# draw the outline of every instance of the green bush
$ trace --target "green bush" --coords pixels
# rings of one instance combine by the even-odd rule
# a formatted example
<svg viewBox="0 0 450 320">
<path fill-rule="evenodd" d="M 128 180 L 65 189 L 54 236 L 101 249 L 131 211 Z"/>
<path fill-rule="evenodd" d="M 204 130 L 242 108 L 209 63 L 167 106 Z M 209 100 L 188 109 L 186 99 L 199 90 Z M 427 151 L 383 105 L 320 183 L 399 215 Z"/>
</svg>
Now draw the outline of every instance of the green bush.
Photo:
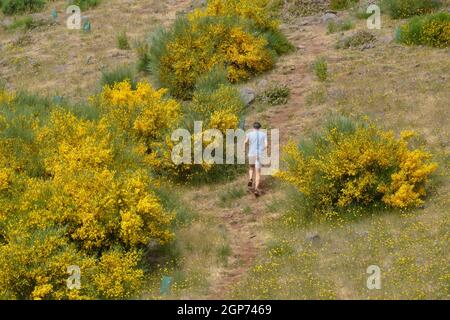
<svg viewBox="0 0 450 320">
<path fill-rule="evenodd" d="M 144 60 L 148 61 L 147 68 L 159 85 L 168 88 L 175 97 L 185 99 L 190 99 L 196 83 L 199 78 L 217 66 L 226 68 L 229 83 L 235 83 L 247 80 L 256 75 L 271 69 L 277 56 L 288 52 L 294 48 L 278 28 L 278 21 L 270 17 L 271 15 L 263 1 L 253 3 L 249 1 L 243 2 L 218 0 L 209 2 L 207 8 L 195 11 L 187 16 L 179 16 L 173 25 L 168 29 L 159 29 L 150 37 L 147 53 L 143 45 L 139 51 L 140 66 L 144 65 Z M 255 17 L 256 12 L 263 12 Z"/>
<path fill-rule="evenodd" d="M 302 214 L 307 219 L 333 219 L 343 214 L 367 214 L 371 208 L 389 207 L 405 209 L 422 205 L 426 194 L 426 185 L 431 175 L 437 169 L 437 164 L 430 161 L 431 154 L 421 149 L 415 149 L 410 146 L 410 141 L 415 135 L 414 131 L 407 130 L 400 133 L 400 138 L 396 137 L 393 132 L 387 131 L 366 120 L 356 120 L 340 116 L 327 121 L 322 132 L 314 134 L 311 138 L 297 143 L 292 141 L 286 145 L 282 159 L 284 169 L 277 173 L 277 176 L 297 189 L 298 193 L 295 197 L 298 201 L 297 214 Z"/>
<path fill-rule="evenodd" d="M 357 0 L 331 0 L 330 3 L 330 8 L 333 10 L 341 10 L 346 9 L 355 4 L 359 1 Z"/>
<path fill-rule="evenodd" d="M 435 10 L 439 8 L 442 4 L 442 0 L 383 0 L 382 5 L 392 18 L 397 19 L 405 18 L 417 15 L 422 15 L 430 13 Z"/>
<path fill-rule="evenodd" d="M 136 40 L 134 44 L 134 46 L 136 49 L 137 57 L 138 55 L 137 70 L 140 72 L 148 72 L 148 68 L 150 61 L 150 47 L 148 42 L 146 41 L 142 41 Z"/>
<path fill-rule="evenodd" d="M 5 26 L 5 29 L 13 31 L 14 30 L 18 29 L 29 30 L 33 28 L 34 22 L 33 17 L 29 16 L 25 16 L 27 17 L 16 19 L 15 18 L 12 24 L 8 26 Z"/>
<path fill-rule="evenodd" d="M 121 130 L 109 113 L 118 109 L 114 106 L 98 108 L 92 105 L 82 108 L 66 106 L 64 101 L 56 106 L 50 99 L 24 93 L 0 91 L 0 208 L 0 299 L 121 299 L 141 297 L 141 291 L 149 265 L 144 253 L 154 240 L 157 246 L 169 243 L 172 237 L 172 212 L 166 210 L 155 191 L 158 187 L 150 177 L 151 172 L 142 160 L 146 153 L 138 150 L 141 143 L 132 137 L 130 133 Z M 78 266 L 81 271 L 81 289 L 71 291 L 66 285 L 68 266 Z M 157 95 L 151 88 L 147 87 L 146 108 Z M 168 241 L 160 242 L 158 237 L 165 234 L 171 237 Z M 90 117 L 94 108 L 101 114 L 97 119 Z M 136 220 L 131 216 L 137 214 L 141 217 Z M 165 103 L 164 99 L 159 99 L 156 103 Z M 79 117 L 70 110 L 77 110 Z M 123 118 L 127 115 L 122 112 L 119 116 Z M 135 114 L 141 110 L 134 108 Z M 132 221 L 140 221 L 138 226 Z"/>
<path fill-rule="evenodd" d="M 116 83 L 122 82 L 122 81 L 126 80 L 130 80 L 131 85 L 134 90 L 136 87 L 136 72 L 132 67 L 124 65 L 125 66 L 120 66 L 112 70 L 104 71 L 102 71 L 102 75 L 100 83 L 103 88 L 106 85 L 112 86 Z"/>
<path fill-rule="evenodd" d="M 167 87 L 174 96 L 185 99 L 191 98 L 193 89 L 198 78 L 207 73 L 217 66 L 224 66 L 227 70 L 229 81 L 233 83 L 248 79 L 253 75 L 272 69 L 277 51 L 284 51 L 284 46 L 280 46 L 278 42 L 275 48 L 270 47 L 269 39 L 249 21 L 244 21 L 236 17 L 217 17 L 208 16 L 189 20 L 183 17 L 179 17 L 172 28 L 168 30 L 161 29 L 154 33 L 150 40 L 149 62 L 148 69 L 161 86 Z M 272 32 L 270 39 L 274 39 Z M 231 32 L 235 36 L 230 36 Z"/>
<path fill-rule="evenodd" d="M 290 94 L 290 90 L 287 86 L 283 85 L 281 86 L 275 86 L 265 90 L 259 98 L 262 101 L 271 105 L 280 105 L 285 104 L 288 102 Z"/>
<path fill-rule="evenodd" d="M 286 54 L 294 50 L 294 47 L 281 32 L 282 31 L 276 30 L 265 30 L 264 36 L 266 39 L 268 43 L 268 47 L 272 50 L 278 55 L 281 55 Z"/>
<path fill-rule="evenodd" d="M 47 2 L 44 0 L 1 0 L 1 6 L 2 12 L 6 15 L 10 15 L 19 14 L 27 12 L 34 12 L 38 11 L 42 9 Z"/>
<path fill-rule="evenodd" d="M 397 41 L 408 45 L 422 45 L 420 44 L 441 48 L 450 46 L 450 13 L 441 12 L 440 13 L 424 16 L 412 18 L 409 22 L 403 25 L 397 29 L 396 38 Z"/>
<path fill-rule="evenodd" d="M 100 4 L 101 0 L 72 0 L 68 3 L 79 6 L 82 11 L 84 11 L 90 8 L 98 6 Z"/>
<path fill-rule="evenodd" d="M 124 50 L 128 50 L 130 49 L 130 45 L 129 44 L 127 35 L 125 31 L 121 32 L 117 35 L 117 45 L 119 49 Z"/>
<path fill-rule="evenodd" d="M 228 85 L 227 72 L 225 68 L 221 66 L 215 66 L 210 72 L 206 74 L 201 76 L 196 83 L 195 87 L 195 91 L 198 96 L 198 93 L 210 94 L 219 89 L 223 85 Z"/>
<path fill-rule="evenodd" d="M 224 190 L 219 193 L 219 205 L 222 207 L 231 207 L 237 200 L 241 198 L 246 194 L 245 190 L 241 187 L 231 187 L 225 190 Z"/>
<path fill-rule="evenodd" d="M 367 13 L 366 10 L 360 9 L 361 10 L 357 10 L 354 14 L 354 16 L 358 19 L 365 20 L 369 18 L 372 14 L 373 13 Z"/>
<path fill-rule="evenodd" d="M 328 77 L 328 71 L 327 62 L 325 58 L 323 57 L 318 57 L 314 62 L 312 66 L 313 66 L 313 69 L 317 77 L 320 81 L 326 81 Z"/>
<path fill-rule="evenodd" d="M 359 30 L 354 34 L 343 38 L 338 41 L 336 45 L 336 48 L 341 49 L 354 48 L 363 47 L 363 46 L 372 44 L 376 41 L 376 37 L 371 33 L 367 31 L 363 30 Z"/>
<path fill-rule="evenodd" d="M 286 1 L 287 10 L 289 14 L 295 17 L 302 16 L 307 16 L 317 14 L 323 12 L 327 10 L 329 5 L 329 1 L 323 0 L 324 1 L 312 0 L 292 0 L 290 1 Z"/>
<path fill-rule="evenodd" d="M 309 106 L 316 105 L 320 105 L 326 102 L 327 100 L 327 93 L 325 89 L 323 88 L 315 88 L 310 91 L 306 97 L 306 105 Z"/>
<path fill-rule="evenodd" d="M 327 31 L 329 34 L 339 32 L 346 31 L 351 29 L 355 26 L 354 25 L 352 21 L 348 19 L 349 20 L 337 21 L 330 21 L 327 26 Z"/>
</svg>

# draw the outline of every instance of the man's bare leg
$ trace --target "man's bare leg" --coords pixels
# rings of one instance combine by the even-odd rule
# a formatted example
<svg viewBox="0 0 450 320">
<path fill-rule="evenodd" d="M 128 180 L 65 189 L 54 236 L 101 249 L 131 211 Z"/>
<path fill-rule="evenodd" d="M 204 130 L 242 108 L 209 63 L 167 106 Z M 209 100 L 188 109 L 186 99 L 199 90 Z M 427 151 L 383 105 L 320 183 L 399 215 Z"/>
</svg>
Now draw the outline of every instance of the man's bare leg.
<svg viewBox="0 0 450 320">
<path fill-rule="evenodd" d="M 260 179 L 261 174 L 261 170 L 260 168 L 256 168 L 255 171 L 255 190 L 258 191 L 259 191 Z"/>
<path fill-rule="evenodd" d="M 252 166 L 251 166 L 249 170 L 249 183 L 249 187 L 252 187 L 252 185 L 250 185 L 251 182 L 253 182 L 253 178 L 254 170 Z"/>
</svg>

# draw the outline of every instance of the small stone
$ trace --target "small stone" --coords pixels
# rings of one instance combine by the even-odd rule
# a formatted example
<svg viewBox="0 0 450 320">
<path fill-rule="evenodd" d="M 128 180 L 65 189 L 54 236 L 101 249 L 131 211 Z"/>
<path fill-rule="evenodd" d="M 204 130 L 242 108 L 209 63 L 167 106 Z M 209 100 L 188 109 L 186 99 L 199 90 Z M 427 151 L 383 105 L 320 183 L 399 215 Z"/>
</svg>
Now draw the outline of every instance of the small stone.
<svg viewBox="0 0 450 320">
<path fill-rule="evenodd" d="M 286 65 L 282 67 L 282 70 L 284 74 L 288 74 L 294 71 L 295 71 L 295 66 L 293 65 Z"/>
<path fill-rule="evenodd" d="M 320 234 L 314 233 L 307 235 L 305 239 L 307 241 L 312 243 L 313 244 L 317 244 L 320 240 L 321 239 L 319 235 Z"/>
<path fill-rule="evenodd" d="M 92 64 L 93 56 L 88 56 L 86 60 L 86 63 L 87 65 Z"/>
<path fill-rule="evenodd" d="M 297 48 L 301 50 L 306 49 L 306 47 L 302 45 L 297 45 Z"/>
<path fill-rule="evenodd" d="M 382 38 L 382 42 L 386 44 L 392 43 L 394 40 L 394 39 L 393 35 L 388 35 Z"/>
<path fill-rule="evenodd" d="M 263 79 L 258 82 L 258 87 L 261 88 L 265 88 L 267 86 L 268 82 L 266 79 Z"/>
<path fill-rule="evenodd" d="M 256 96 L 255 90 L 251 89 L 252 88 L 245 87 L 240 90 L 240 94 L 241 98 L 247 107 L 249 105 L 255 100 Z"/>
<path fill-rule="evenodd" d="M 13 24 L 14 20 L 12 18 L 6 17 L 5 17 L 1 23 L 5 28 L 7 28 Z"/>
<path fill-rule="evenodd" d="M 321 19 L 322 23 L 326 24 L 327 23 L 331 21 L 336 21 L 338 20 L 338 16 L 334 13 L 328 12 L 323 15 Z"/>
<path fill-rule="evenodd" d="M 150 240 L 147 247 L 149 251 L 152 251 L 158 249 L 160 247 L 157 241 L 153 239 L 151 240 Z"/>
<path fill-rule="evenodd" d="M 367 237 L 369 234 L 370 233 L 366 230 L 362 230 L 364 231 L 356 232 L 356 233 L 358 237 Z"/>
</svg>

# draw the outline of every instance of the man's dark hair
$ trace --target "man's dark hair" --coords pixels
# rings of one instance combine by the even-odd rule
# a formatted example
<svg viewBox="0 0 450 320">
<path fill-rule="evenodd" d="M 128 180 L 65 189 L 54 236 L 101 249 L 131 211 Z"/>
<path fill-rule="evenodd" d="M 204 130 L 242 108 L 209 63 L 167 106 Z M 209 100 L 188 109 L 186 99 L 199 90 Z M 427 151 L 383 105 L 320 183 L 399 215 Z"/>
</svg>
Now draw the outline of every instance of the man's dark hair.
<svg viewBox="0 0 450 320">
<path fill-rule="evenodd" d="M 260 129 L 261 128 L 261 124 L 258 122 L 254 122 L 253 127 L 255 129 Z"/>
</svg>

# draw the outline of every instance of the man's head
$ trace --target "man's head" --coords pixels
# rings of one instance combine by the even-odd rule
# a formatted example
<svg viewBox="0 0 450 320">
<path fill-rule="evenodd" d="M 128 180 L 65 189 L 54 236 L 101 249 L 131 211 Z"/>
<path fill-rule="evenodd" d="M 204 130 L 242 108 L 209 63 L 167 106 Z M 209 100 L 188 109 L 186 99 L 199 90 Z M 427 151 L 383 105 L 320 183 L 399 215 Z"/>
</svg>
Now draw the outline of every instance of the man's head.
<svg viewBox="0 0 450 320">
<path fill-rule="evenodd" d="M 254 122 L 253 127 L 254 129 L 259 130 L 261 128 L 261 124 L 258 122 Z"/>
</svg>

